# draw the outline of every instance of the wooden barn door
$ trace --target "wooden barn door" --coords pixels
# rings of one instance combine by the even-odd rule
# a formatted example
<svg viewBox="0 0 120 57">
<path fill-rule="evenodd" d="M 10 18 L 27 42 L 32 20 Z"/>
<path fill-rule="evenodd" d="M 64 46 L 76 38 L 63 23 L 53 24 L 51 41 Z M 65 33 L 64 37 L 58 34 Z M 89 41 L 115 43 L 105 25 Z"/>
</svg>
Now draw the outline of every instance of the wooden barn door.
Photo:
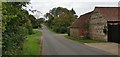
<svg viewBox="0 0 120 57">
<path fill-rule="evenodd" d="M 120 43 L 119 38 L 120 40 L 120 21 L 109 21 L 107 22 L 108 24 L 108 40 L 109 42 L 113 42 Z"/>
</svg>

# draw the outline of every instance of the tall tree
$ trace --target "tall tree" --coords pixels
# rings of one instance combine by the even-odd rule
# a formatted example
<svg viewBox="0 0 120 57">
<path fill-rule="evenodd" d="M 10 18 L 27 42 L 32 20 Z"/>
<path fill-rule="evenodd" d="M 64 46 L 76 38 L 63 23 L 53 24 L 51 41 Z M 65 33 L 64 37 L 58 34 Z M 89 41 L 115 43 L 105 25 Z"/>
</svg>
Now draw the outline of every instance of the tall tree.
<svg viewBox="0 0 120 57">
<path fill-rule="evenodd" d="M 72 10 L 65 9 L 67 8 L 58 7 L 57 8 L 53 8 L 53 9 L 48 12 L 50 13 L 46 13 L 46 15 L 48 19 L 47 23 L 48 27 L 52 28 L 55 32 L 62 33 L 67 33 L 67 27 L 69 27 L 76 18 L 75 13 L 75 12 L 72 8 Z"/>
<path fill-rule="evenodd" d="M 38 27 L 38 24 L 36 19 L 33 15 L 29 15 L 29 19 L 31 20 L 31 23 L 33 27 L 34 28 Z"/>
</svg>

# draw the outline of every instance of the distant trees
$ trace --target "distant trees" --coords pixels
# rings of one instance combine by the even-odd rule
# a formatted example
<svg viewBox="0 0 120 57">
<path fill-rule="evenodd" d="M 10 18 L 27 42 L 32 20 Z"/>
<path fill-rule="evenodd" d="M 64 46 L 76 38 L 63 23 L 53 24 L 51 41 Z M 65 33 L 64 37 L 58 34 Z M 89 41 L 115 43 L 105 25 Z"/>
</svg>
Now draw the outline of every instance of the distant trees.
<svg viewBox="0 0 120 57">
<path fill-rule="evenodd" d="M 55 8 L 53 8 L 53 9 L 48 12 L 50 13 L 46 13 L 45 17 L 49 20 L 46 21 L 48 27 L 49 27 L 55 31 L 55 32 L 62 33 L 67 33 L 67 29 L 72 23 L 76 18 L 77 20 L 77 16 L 75 15 L 76 13 L 73 9 L 69 10 L 65 8 L 59 7 Z"/>
<path fill-rule="evenodd" d="M 36 19 L 33 15 L 29 15 L 29 19 L 31 20 L 31 25 L 32 23 L 33 28 L 38 28 L 38 24 Z"/>
<path fill-rule="evenodd" d="M 44 22 L 45 19 L 43 18 L 36 19 L 33 15 L 29 15 L 29 19 L 31 20 L 31 25 L 32 23 L 33 28 L 41 28 L 41 25 L 39 25 L 43 22 Z"/>
<path fill-rule="evenodd" d="M 46 18 L 41 18 L 37 19 L 37 20 L 39 28 L 41 28 L 41 24 L 44 23 L 45 19 Z"/>
<path fill-rule="evenodd" d="M 33 30 L 32 25 L 31 23 L 33 23 L 29 17 L 30 17 L 28 11 L 27 11 L 23 9 L 22 10 L 22 6 L 24 6 L 29 3 L 25 2 L 3 2 L 2 5 L 2 54 L 5 55 L 21 55 L 22 53 L 23 43 L 26 38 L 27 33 L 28 34 L 32 34 L 33 33 L 32 28 Z"/>
<path fill-rule="evenodd" d="M 45 20 L 45 18 L 41 18 L 37 19 L 39 23 L 43 23 Z"/>
</svg>

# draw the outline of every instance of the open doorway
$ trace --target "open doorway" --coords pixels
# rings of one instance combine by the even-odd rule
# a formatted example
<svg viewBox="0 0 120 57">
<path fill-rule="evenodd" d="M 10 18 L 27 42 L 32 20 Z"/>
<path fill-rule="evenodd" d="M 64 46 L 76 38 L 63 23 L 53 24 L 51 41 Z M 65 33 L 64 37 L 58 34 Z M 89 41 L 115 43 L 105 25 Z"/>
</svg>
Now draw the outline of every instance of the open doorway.
<svg viewBox="0 0 120 57">
<path fill-rule="evenodd" d="M 119 39 L 120 37 L 120 21 L 109 21 L 107 22 L 108 28 L 108 40 L 109 42 L 113 42 L 120 43 Z"/>
</svg>

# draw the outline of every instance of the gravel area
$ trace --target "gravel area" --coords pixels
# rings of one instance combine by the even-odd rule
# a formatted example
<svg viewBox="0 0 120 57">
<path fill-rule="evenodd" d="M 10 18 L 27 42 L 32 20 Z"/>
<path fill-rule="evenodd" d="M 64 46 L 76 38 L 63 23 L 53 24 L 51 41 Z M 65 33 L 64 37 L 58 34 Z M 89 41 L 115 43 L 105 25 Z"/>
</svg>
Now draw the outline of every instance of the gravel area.
<svg viewBox="0 0 120 57">
<path fill-rule="evenodd" d="M 87 45 L 101 50 L 111 53 L 115 55 L 119 55 L 118 52 L 118 50 L 120 47 L 118 49 L 118 45 L 119 47 L 120 45 L 116 43 L 109 42 L 107 43 L 85 43 L 85 45 Z"/>
</svg>

